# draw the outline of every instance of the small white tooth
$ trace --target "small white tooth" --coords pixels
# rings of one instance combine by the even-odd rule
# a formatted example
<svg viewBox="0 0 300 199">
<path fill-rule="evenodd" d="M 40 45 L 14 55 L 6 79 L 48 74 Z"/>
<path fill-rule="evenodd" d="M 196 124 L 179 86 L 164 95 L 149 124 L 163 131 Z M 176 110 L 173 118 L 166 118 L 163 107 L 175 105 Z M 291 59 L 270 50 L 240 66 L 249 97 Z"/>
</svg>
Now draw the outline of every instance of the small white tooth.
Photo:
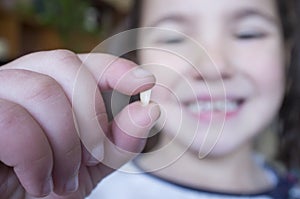
<svg viewBox="0 0 300 199">
<path fill-rule="evenodd" d="M 232 101 L 219 101 L 215 103 L 214 106 L 215 110 L 222 111 L 233 111 L 237 109 L 238 108 L 238 104 L 236 102 Z"/>
<path fill-rule="evenodd" d="M 151 88 L 150 90 L 146 90 L 146 91 L 140 93 L 140 99 L 143 104 L 144 105 L 148 105 L 150 101 L 151 95 Z"/>
<path fill-rule="evenodd" d="M 210 111 L 212 111 L 213 108 L 213 104 L 210 102 L 203 102 L 201 103 L 194 103 L 189 105 L 188 107 L 191 112 L 196 113 Z"/>
<path fill-rule="evenodd" d="M 238 104 L 234 102 L 229 102 L 231 103 L 227 103 L 227 108 L 226 106 L 227 111 L 233 111 L 237 109 L 238 108 Z"/>
<path fill-rule="evenodd" d="M 238 107 L 238 106 L 237 102 L 233 101 L 227 101 L 223 100 L 221 101 L 217 101 L 213 102 L 207 101 L 209 102 L 203 102 L 193 103 L 188 106 L 188 108 L 191 112 L 196 113 L 206 112 L 211 111 L 224 111 L 228 112 L 235 111 Z"/>
<path fill-rule="evenodd" d="M 224 111 L 226 106 L 226 103 L 223 101 L 218 101 L 213 104 L 214 106 L 214 110 L 220 111 Z"/>
<path fill-rule="evenodd" d="M 210 102 L 205 102 L 204 104 L 203 102 L 202 111 L 212 111 L 213 107 L 213 104 Z"/>
<path fill-rule="evenodd" d="M 199 104 L 195 103 L 191 104 L 190 104 L 188 108 L 189 108 L 190 111 L 194 113 L 199 113 L 197 112 L 201 111 L 201 108 Z"/>
</svg>

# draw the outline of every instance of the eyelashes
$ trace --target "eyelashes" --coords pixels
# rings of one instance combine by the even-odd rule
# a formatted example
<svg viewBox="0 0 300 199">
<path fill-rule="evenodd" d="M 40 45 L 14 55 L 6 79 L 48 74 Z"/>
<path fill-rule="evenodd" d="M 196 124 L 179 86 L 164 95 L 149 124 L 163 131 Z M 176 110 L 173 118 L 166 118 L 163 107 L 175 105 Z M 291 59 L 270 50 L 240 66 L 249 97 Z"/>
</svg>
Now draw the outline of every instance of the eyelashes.
<svg viewBox="0 0 300 199">
<path fill-rule="evenodd" d="M 249 32 L 244 31 L 246 32 L 234 33 L 233 34 L 234 39 L 242 40 L 243 41 L 263 39 L 267 37 L 268 35 L 268 33 L 264 31 L 247 31 Z M 161 45 L 182 45 L 186 43 L 186 38 L 180 37 L 170 37 L 162 35 L 162 36 L 157 38 L 155 41 L 156 44 Z"/>
<path fill-rule="evenodd" d="M 185 42 L 185 38 L 177 37 L 173 37 L 175 38 L 169 37 L 171 38 L 166 38 L 156 39 L 158 40 L 154 43 L 161 44 L 165 44 L 170 45 L 181 44 Z"/>
<path fill-rule="evenodd" d="M 262 39 L 264 38 L 268 35 L 265 33 L 260 32 L 262 33 L 243 33 L 237 34 L 234 36 L 238 39 L 245 40 Z"/>
<path fill-rule="evenodd" d="M 165 43 L 170 44 L 177 44 L 185 42 L 184 41 L 184 39 L 182 38 L 171 38 L 173 39 L 169 39 L 165 41 Z"/>
</svg>

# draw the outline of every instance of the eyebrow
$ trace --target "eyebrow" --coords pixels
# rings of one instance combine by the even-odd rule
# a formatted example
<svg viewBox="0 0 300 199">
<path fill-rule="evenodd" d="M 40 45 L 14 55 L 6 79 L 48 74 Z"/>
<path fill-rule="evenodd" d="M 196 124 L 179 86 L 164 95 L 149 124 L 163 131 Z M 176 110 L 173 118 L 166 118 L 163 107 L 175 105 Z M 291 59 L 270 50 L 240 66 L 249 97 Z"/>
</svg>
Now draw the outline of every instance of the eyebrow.
<svg viewBox="0 0 300 199">
<path fill-rule="evenodd" d="M 173 22 L 177 23 L 184 24 L 188 21 L 187 20 L 184 16 L 174 14 L 172 15 L 168 15 L 164 17 L 160 18 L 157 20 L 151 23 L 150 22 L 150 27 L 155 27 L 162 23 L 169 22 Z"/>
<path fill-rule="evenodd" d="M 277 19 L 271 15 L 268 14 L 257 9 L 246 9 L 239 11 L 233 15 L 233 19 L 237 21 L 240 20 L 250 17 L 256 16 L 260 17 L 273 24 L 277 25 L 278 23 Z"/>
<path fill-rule="evenodd" d="M 236 21 L 244 19 L 249 17 L 256 16 L 260 17 L 273 24 L 278 25 L 278 20 L 274 17 L 266 13 L 254 8 L 253 9 L 249 8 L 246 8 L 235 13 L 232 18 Z M 151 22 L 149 26 L 152 27 L 156 27 L 162 23 L 167 22 L 172 22 L 176 23 L 185 24 L 188 20 L 184 16 L 176 14 L 171 14 L 173 15 L 168 15 L 158 19 L 157 21 Z"/>
</svg>

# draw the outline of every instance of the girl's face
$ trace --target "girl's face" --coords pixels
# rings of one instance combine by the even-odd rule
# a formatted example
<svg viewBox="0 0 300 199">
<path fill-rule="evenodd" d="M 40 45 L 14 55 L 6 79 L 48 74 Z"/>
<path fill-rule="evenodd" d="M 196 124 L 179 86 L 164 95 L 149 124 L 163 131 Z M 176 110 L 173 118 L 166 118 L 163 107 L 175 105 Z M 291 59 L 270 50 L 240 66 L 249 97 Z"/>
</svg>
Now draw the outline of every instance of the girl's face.
<svg viewBox="0 0 300 199">
<path fill-rule="evenodd" d="M 220 0 L 216 1 L 208 0 L 143 0 L 141 27 L 158 27 L 158 31 L 149 30 L 139 35 L 139 42 L 142 46 L 153 47 L 139 51 L 138 57 L 141 63 L 155 74 L 157 79 L 157 84 L 153 89 L 152 100 L 157 102 L 161 105 L 163 112 L 159 125 L 162 129 L 162 136 L 167 136 L 172 144 L 178 144 L 184 149 L 188 149 L 201 155 L 222 156 L 235 151 L 243 145 L 249 144 L 257 134 L 263 131 L 274 118 L 281 104 L 285 86 L 285 68 L 284 47 L 279 17 L 275 0 Z"/>
</svg>

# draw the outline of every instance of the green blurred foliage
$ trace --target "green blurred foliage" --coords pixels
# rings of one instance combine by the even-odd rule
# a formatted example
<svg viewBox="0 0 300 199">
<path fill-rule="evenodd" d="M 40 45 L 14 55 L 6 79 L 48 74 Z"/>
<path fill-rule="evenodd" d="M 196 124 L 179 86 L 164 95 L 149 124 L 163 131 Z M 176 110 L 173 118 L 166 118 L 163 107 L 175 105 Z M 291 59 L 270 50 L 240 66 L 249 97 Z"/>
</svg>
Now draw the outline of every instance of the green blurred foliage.
<svg viewBox="0 0 300 199">
<path fill-rule="evenodd" d="M 48 25 L 56 27 L 60 32 L 63 36 L 67 36 L 73 32 L 87 32 L 92 33 L 90 32 L 99 33 L 100 30 L 98 26 L 91 30 L 86 28 L 86 17 L 87 11 L 91 6 L 89 1 L 85 0 L 32 0 L 31 2 L 22 0 L 18 0 L 17 7 L 18 12 L 22 15 L 36 21 L 37 22 L 42 25 Z"/>
</svg>

